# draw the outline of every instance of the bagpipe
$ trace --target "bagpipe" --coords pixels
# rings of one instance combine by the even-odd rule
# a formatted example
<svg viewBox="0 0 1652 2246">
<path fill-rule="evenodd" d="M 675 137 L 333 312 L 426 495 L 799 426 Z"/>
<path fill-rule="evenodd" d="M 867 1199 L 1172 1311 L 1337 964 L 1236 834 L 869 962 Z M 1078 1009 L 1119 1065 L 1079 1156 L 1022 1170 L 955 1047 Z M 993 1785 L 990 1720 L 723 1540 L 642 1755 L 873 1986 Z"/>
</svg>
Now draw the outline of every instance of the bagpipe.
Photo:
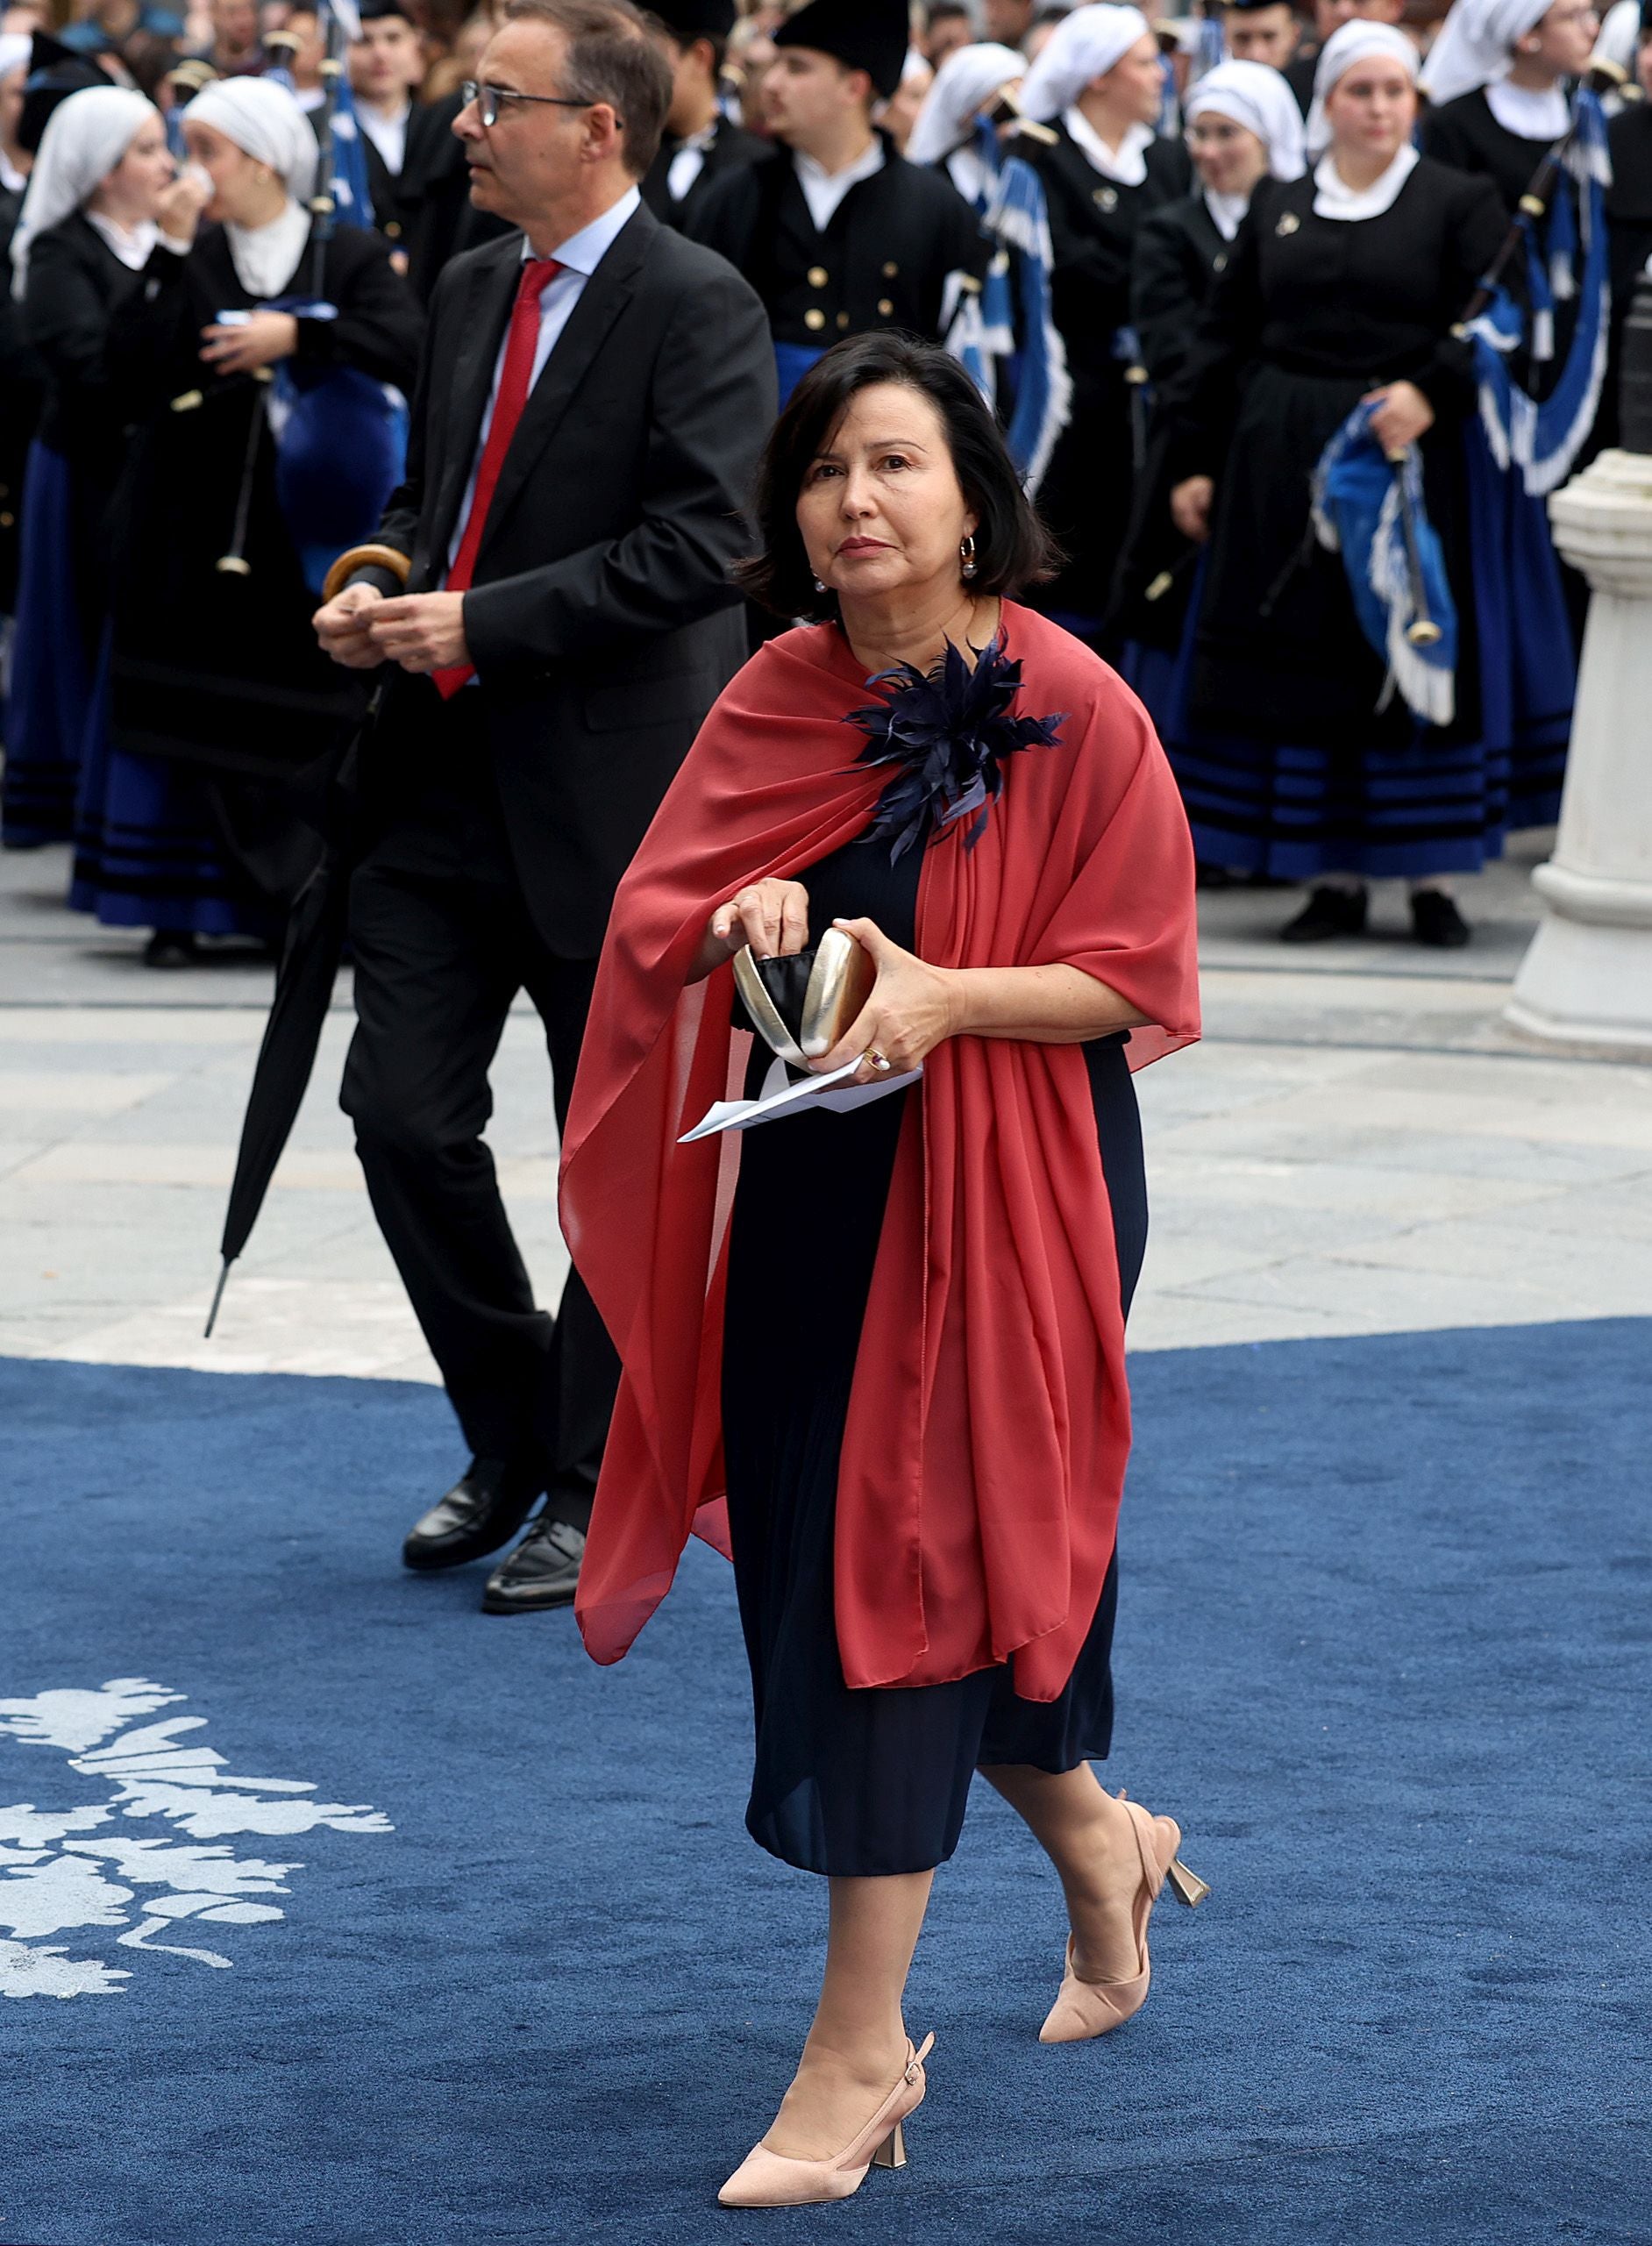
<svg viewBox="0 0 1652 2246">
<path fill-rule="evenodd" d="M 1014 393 L 1005 431 L 1005 442 L 1026 490 L 1036 492 L 1071 410 L 1072 386 L 1064 342 L 1053 321 L 1050 278 L 1054 259 L 1043 182 L 1031 164 L 1000 145 L 1000 132 L 1007 120 L 1022 132 L 1031 130 L 1007 90 L 979 119 L 960 146 L 974 146 L 991 185 L 979 215 L 993 249 L 979 292 L 964 295 L 947 329 L 946 341 L 995 411 L 999 407 L 997 365 L 1009 368 Z M 1055 139 L 1039 126 L 1037 136 Z"/>
<path fill-rule="evenodd" d="M 256 371 L 246 449 L 228 546 L 215 566 L 224 575 L 250 575 L 246 543 L 260 456 L 267 431 L 275 447 L 274 485 L 277 501 L 310 591 L 320 597 L 331 563 L 340 553 L 370 537 L 404 469 L 408 420 L 407 403 L 396 389 L 349 366 L 306 367 L 291 359 Z M 374 217 L 360 132 L 342 60 L 344 44 L 361 32 L 354 0 L 323 0 L 322 22 L 325 38 L 316 186 L 309 204 L 310 217 L 309 290 L 282 296 L 258 307 L 309 320 L 332 320 L 339 315 L 325 294 L 327 248 L 339 224 L 372 228 Z M 237 325 L 253 314 L 220 312 L 219 324 Z M 293 89 L 289 71 L 279 64 L 267 74 Z M 266 44 L 287 50 L 296 42 L 278 32 Z"/>
<path fill-rule="evenodd" d="M 1419 720 L 1436 726 L 1449 724 L 1455 715 L 1457 619 L 1441 543 L 1426 516 L 1420 460 L 1414 446 L 1387 452 L 1371 428 L 1378 402 L 1364 399 L 1347 417 L 1320 455 L 1312 482 L 1310 527 L 1321 547 L 1341 553 L 1357 618 L 1366 640 L 1387 664 L 1389 686 Z"/>
<path fill-rule="evenodd" d="M 1541 499 L 1564 481 L 1594 422 L 1607 359 L 1611 302 L 1605 193 L 1611 175 L 1602 95 L 1622 89 L 1626 74 L 1611 61 L 1598 60 L 1577 87 L 1569 131 L 1546 152 L 1520 199 L 1507 233 L 1452 332 L 1473 346 L 1482 425 L 1498 467 L 1518 469 L 1526 493 Z M 1540 401 L 1515 379 L 1510 360 L 1524 339 L 1534 367 L 1554 361 L 1556 306 L 1576 299 L 1578 313 L 1564 362 L 1549 394 Z M 1504 275 L 1523 251 L 1531 316 L 1529 337 L 1519 309 L 1503 285 Z M 1583 254 L 1581 274 L 1573 269 L 1579 246 Z M 1547 246 L 1538 231 L 1549 220 Z"/>
</svg>

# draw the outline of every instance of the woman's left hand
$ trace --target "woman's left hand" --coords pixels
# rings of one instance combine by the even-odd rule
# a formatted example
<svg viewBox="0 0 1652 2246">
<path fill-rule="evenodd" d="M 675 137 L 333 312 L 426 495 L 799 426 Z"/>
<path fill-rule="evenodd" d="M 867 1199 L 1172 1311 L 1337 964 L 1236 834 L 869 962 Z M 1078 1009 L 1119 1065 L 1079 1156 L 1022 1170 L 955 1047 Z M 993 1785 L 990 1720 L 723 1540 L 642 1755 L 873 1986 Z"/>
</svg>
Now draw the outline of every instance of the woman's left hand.
<svg viewBox="0 0 1652 2246">
<path fill-rule="evenodd" d="M 948 971 L 932 966 L 887 938 L 872 920 L 862 918 L 833 923 L 863 945 L 873 960 L 878 976 L 864 1009 L 831 1052 L 810 1065 L 819 1073 L 827 1073 L 861 1055 L 877 1053 L 890 1065 L 880 1069 L 867 1058 L 856 1071 L 853 1082 L 870 1083 L 916 1068 L 936 1046 L 956 1032 L 958 1016 L 957 985 Z"/>
<path fill-rule="evenodd" d="M 1371 417 L 1371 431 L 1390 457 L 1402 453 L 1433 428 L 1436 416 L 1424 393 L 1409 381 L 1398 381 L 1367 394 L 1362 403 L 1377 403 L 1378 410 Z"/>
<path fill-rule="evenodd" d="M 253 312 L 243 324 L 209 325 L 202 331 L 204 346 L 199 354 L 202 360 L 222 374 L 246 374 L 295 354 L 298 342 L 298 322 L 292 314 L 264 310 Z"/>
</svg>

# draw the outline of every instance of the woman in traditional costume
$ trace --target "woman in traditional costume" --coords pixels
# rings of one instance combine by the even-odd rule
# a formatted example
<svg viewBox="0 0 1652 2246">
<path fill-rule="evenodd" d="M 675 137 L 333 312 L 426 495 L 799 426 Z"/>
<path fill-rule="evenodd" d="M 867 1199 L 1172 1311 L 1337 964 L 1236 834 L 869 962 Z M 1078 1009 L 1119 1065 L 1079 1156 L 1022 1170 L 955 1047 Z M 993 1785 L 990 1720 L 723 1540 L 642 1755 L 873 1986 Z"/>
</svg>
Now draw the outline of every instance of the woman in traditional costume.
<svg viewBox="0 0 1652 2246">
<path fill-rule="evenodd" d="M 1144 17 L 1133 7 L 1090 4 L 1077 9 L 1061 23 L 1029 71 L 1019 98 L 1025 116 L 1052 129 L 1054 143 L 1015 142 L 1044 182 L 1053 253 L 1052 303 L 1072 383 L 1072 410 L 1041 486 L 1041 508 L 1065 558 L 1058 574 L 1036 595 L 1043 611 L 1086 635 L 1095 635 L 1107 611 L 1129 517 L 1134 481 L 1144 453 L 1146 403 L 1137 339 L 1131 325 L 1130 288 L 1135 241 L 1148 214 L 1186 191 L 1186 153 L 1178 142 L 1155 138 L 1164 91 L 1157 44 Z"/>
<path fill-rule="evenodd" d="M 1417 155 L 1413 142 L 1416 49 L 1393 27 L 1356 19 L 1336 32 L 1321 53 L 1307 140 L 1314 169 L 1298 182 L 1259 183 L 1206 317 L 1175 416 L 1173 516 L 1186 535 L 1209 540 L 1184 732 L 1170 746 L 1201 861 L 1314 883 L 1308 902 L 1281 933 L 1292 943 L 1356 933 L 1366 926 L 1369 880 L 1397 876 L 1408 881 L 1413 935 L 1425 945 L 1459 945 L 1469 934 L 1447 885 L 1499 852 L 1508 818 L 1509 752 L 1481 731 L 1472 588 L 1464 551 L 1462 432 L 1476 403 L 1471 351 L 1451 330 L 1504 234 L 1494 189 Z M 1435 723 L 1415 712 L 1364 631 L 1345 554 L 1330 550 L 1313 517 L 1311 486 L 1326 447 L 1363 403 L 1371 406 L 1370 436 L 1392 457 L 1418 447 L 1429 517 L 1442 543 L 1459 634 L 1455 687 Z"/>
<path fill-rule="evenodd" d="M 1494 183 L 1508 219 L 1525 237 L 1487 313 L 1488 339 L 1480 347 L 1480 416 L 1468 444 L 1477 597 L 1486 617 L 1495 602 L 1501 619 L 1483 632 L 1486 726 L 1513 744 L 1511 826 L 1550 825 L 1557 816 L 1588 597 L 1587 581 L 1555 553 L 1546 500 L 1587 457 L 1596 436 L 1608 358 L 1612 283 L 1606 193 L 1612 179 L 1607 129 L 1596 95 L 1579 82 L 1588 70 L 1600 22 L 1587 0 L 1456 0 L 1420 74 L 1429 103 L 1420 137 L 1427 155 Z M 1564 150 L 1535 211 L 1521 207 L 1547 156 Z"/>
<path fill-rule="evenodd" d="M 1054 320 L 1050 281 L 1053 255 L 1044 184 L 1022 153 L 1022 141 L 1004 132 L 1004 114 L 1026 70 L 1025 58 L 1004 46 L 982 41 L 953 50 L 942 62 L 916 119 L 907 152 L 909 161 L 940 168 L 978 216 L 993 247 L 979 294 L 966 296 L 950 342 L 998 413 L 1012 458 L 1029 493 L 1036 496 L 1071 410 L 1072 389 L 1063 339 Z"/>
<path fill-rule="evenodd" d="M 1167 1877 L 1193 1900 L 1173 1821 L 1104 1793 L 1088 1765 L 1109 1748 L 1114 1528 L 1130 1423 L 1122 1344 L 1147 1222 L 1132 1069 L 1198 1034 L 1191 851 L 1172 781 L 1141 706 L 1085 646 L 1009 596 L 1038 572 L 1046 544 L 980 395 L 946 353 L 895 335 L 850 339 L 805 376 L 769 443 L 758 507 L 765 547 L 748 583 L 779 614 L 816 617 L 767 644 L 720 697 L 616 896 L 568 1125 L 562 1198 L 568 1238 L 625 1366 L 581 1573 L 578 1619 L 596 1659 L 620 1658 L 666 1588 L 692 1529 L 730 1549 L 757 1706 L 756 1769 L 746 1824 L 762 1847 L 830 1881 L 830 1935 L 820 2008 L 777 2122 L 722 2193 L 726 2205 L 846 2198 L 873 2163 L 900 2164 L 902 2121 L 924 2093 L 901 2000 L 936 1867 L 953 1852 L 976 1768 L 1023 1815 L 1063 1878 L 1072 1923 L 1065 1980 L 1042 2033 L 1052 2043 L 1107 2033 L 1146 1998 L 1148 1913 Z M 772 1060 L 731 1028 L 731 957 L 794 957 L 839 930 L 871 955 L 871 996 L 817 1066 L 887 1096 L 729 1137 L 677 1142 L 743 1079 L 758 1089 Z M 776 1311 L 778 1244 L 803 1238 L 810 1276 Z"/>
<path fill-rule="evenodd" d="M 1168 421 L 1158 407 L 1187 365 L 1203 308 L 1227 262 L 1254 189 L 1262 179 L 1295 180 L 1304 170 L 1303 122 L 1296 97 L 1281 73 L 1262 63 L 1228 60 L 1218 64 L 1192 86 L 1183 102 L 1184 137 L 1197 179 L 1193 191 L 1149 215 L 1136 235 L 1132 280 L 1133 321 L 1153 399 L 1146 467 L 1137 481 L 1134 517 L 1120 570 L 1111 626 L 1126 641 L 1120 668 L 1168 739 L 1179 724 L 1187 674 L 1196 552 L 1171 521 L 1166 479 Z"/>
<path fill-rule="evenodd" d="M 423 317 L 383 237 L 360 226 L 332 232 L 317 265 L 309 208 L 317 163 L 316 133 L 291 92 L 271 81 L 243 77 L 210 84 L 182 112 L 190 166 L 168 203 L 167 240 L 150 267 L 151 287 L 116 322 L 111 350 L 139 434 L 116 514 L 110 747 L 82 778 L 72 904 L 110 925 L 153 927 L 155 964 L 187 963 L 201 934 L 273 937 L 319 845 L 292 812 L 286 784 L 296 771 L 341 746 L 363 711 L 365 688 L 322 654 L 310 624 L 327 560 L 372 527 L 397 474 L 399 393 L 413 385 Z M 308 482 L 363 509 L 352 520 L 323 511 L 314 530 L 288 504 L 297 435 L 332 407 L 318 385 L 345 376 L 331 454 L 310 464 Z M 351 475 L 366 460 L 374 491 L 351 497 Z"/>
<path fill-rule="evenodd" d="M 45 377 L 45 400 L 24 477 L 16 638 L 7 717 L 3 832 L 8 846 L 32 846 L 69 838 L 78 775 L 96 717 L 93 686 L 106 601 L 107 510 L 125 456 L 131 403 L 109 356 L 110 328 L 123 305 L 139 293 L 157 239 L 155 209 L 174 173 L 160 114 L 146 96 L 107 85 L 77 90 L 58 103 L 46 124 L 11 244 L 11 292 L 20 309 L 21 337 Z"/>
</svg>

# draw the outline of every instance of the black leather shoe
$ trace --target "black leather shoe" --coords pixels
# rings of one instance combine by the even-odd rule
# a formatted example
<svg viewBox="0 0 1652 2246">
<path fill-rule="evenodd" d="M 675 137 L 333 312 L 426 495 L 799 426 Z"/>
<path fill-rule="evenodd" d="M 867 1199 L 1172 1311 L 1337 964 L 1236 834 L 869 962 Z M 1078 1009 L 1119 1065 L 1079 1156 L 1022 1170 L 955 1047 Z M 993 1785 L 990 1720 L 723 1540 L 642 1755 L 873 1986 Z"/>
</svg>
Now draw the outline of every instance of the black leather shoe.
<svg viewBox="0 0 1652 2246">
<path fill-rule="evenodd" d="M 558 1608 L 573 1603 L 586 1544 L 586 1534 L 563 1522 L 542 1518 L 534 1522 L 521 1544 L 489 1575 L 484 1592 L 482 1610 L 493 1614 L 512 1614 Z"/>
<path fill-rule="evenodd" d="M 1461 948 L 1470 943 L 1471 931 L 1452 898 L 1441 889 L 1423 888 L 1413 891 L 1410 901 L 1413 935 L 1418 943 L 1434 948 Z"/>
<path fill-rule="evenodd" d="M 1366 924 L 1369 899 L 1364 887 L 1353 891 L 1328 885 L 1315 885 L 1303 909 L 1280 930 L 1280 940 L 1291 944 L 1306 944 L 1364 933 Z"/>
<path fill-rule="evenodd" d="M 434 1571 L 463 1565 L 496 1551 L 514 1537 L 544 1492 L 546 1479 L 537 1466 L 523 1462 L 493 1458 L 474 1458 L 460 1480 L 416 1523 L 402 1545 L 403 1565 L 418 1571 Z"/>
<path fill-rule="evenodd" d="M 167 970 L 187 967 L 196 964 L 199 955 L 196 939 L 192 931 L 160 929 L 154 931 L 147 941 L 143 955 L 144 963 L 147 967 Z"/>
</svg>

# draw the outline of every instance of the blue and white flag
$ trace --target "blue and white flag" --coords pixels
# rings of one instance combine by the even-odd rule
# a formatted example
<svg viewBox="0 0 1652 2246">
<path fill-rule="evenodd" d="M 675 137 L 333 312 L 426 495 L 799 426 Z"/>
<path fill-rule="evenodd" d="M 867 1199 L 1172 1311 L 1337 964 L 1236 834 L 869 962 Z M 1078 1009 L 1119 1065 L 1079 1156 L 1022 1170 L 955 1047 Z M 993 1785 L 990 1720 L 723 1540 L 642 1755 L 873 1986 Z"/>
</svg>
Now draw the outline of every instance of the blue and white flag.
<svg viewBox="0 0 1652 2246">
<path fill-rule="evenodd" d="M 1553 363 L 1556 304 L 1577 300 L 1577 320 L 1564 365 L 1548 396 L 1540 403 L 1513 379 L 1509 357 L 1522 338 L 1520 313 L 1501 289 L 1470 331 L 1474 347 L 1480 417 L 1492 455 L 1501 468 L 1518 470 L 1527 494 L 1541 499 L 1564 481 L 1594 424 L 1607 359 L 1611 303 L 1608 236 L 1603 198 L 1611 174 L 1604 113 L 1595 95 L 1583 89 L 1575 96 L 1574 124 L 1550 202 L 1547 252 L 1541 246 L 1534 218 L 1522 212 L 1532 322 L 1526 340 L 1535 366 Z"/>
<path fill-rule="evenodd" d="M 339 78 L 332 121 L 332 175 L 331 185 L 336 224 L 371 228 L 374 224 L 374 214 L 359 121 L 346 76 Z"/>
<path fill-rule="evenodd" d="M 1008 269 L 1002 283 L 1005 316 L 1014 324 L 1016 337 L 1015 403 L 1006 434 L 1008 446 L 1028 493 L 1036 493 L 1057 440 L 1070 417 L 1072 387 L 1064 341 L 1053 321 L 1050 285 L 1053 256 L 1044 189 L 1039 175 L 1024 159 L 1012 154 L 1001 160 L 993 200 L 985 221 L 987 232 L 1004 251 L 1012 253 L 1017 303 L 1013 303 Z"/>
<path fill-rule="evenodd" d="M 1447 725 L 1454 717 L 1458 622 L 1439 538 L 1427 520 L 1421 466 L 1413 446 L 1398 468 L 1390 464 L 1371 426 L 1376 402 L 1367 401 L 1356 407 L 1325 447 L 1314 473 L 1313 526 L 1322 548 L 1341 553 L 1361 630 L 1389 669 L 1383 701 L 1395 689 L 1415 717 L 1430 725 Z M 1424 608 L 1416 605 L 1402 504 L 1402 486 L 1414 533 Z M 1425 619 L 1438 628 L 1439 638 L 1429 645 L 1413 645 L 1410 627 Z"/>
</svg>

